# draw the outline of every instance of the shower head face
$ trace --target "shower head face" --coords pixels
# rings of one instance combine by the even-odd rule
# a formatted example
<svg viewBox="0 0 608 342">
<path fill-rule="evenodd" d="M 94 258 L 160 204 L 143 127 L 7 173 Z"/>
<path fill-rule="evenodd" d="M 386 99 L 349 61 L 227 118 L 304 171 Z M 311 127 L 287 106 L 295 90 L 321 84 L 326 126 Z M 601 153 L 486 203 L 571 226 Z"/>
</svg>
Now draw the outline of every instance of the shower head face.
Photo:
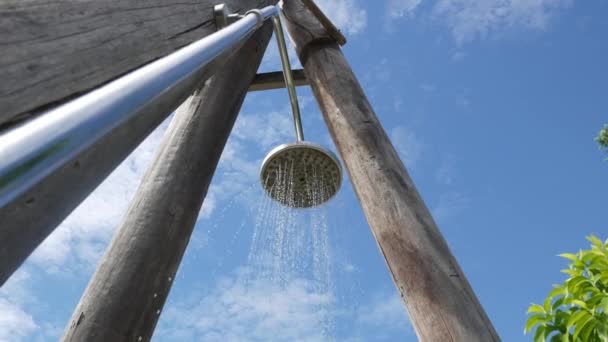
<svg viewBox="0 0 608 342">
<path fill-rule="evenodd" d="M 272 150 L 263 161 L 261 171 L 261 182 L 267 194 L 274 200 L 286 206 L 296 208 L 309 208 L 321 205 L 331 199 L 339 190 L 342 179 L 342 168 L 336 156 L 321 146 L 310 142 L 297 142 L 278 146 Z"/>
</svg>

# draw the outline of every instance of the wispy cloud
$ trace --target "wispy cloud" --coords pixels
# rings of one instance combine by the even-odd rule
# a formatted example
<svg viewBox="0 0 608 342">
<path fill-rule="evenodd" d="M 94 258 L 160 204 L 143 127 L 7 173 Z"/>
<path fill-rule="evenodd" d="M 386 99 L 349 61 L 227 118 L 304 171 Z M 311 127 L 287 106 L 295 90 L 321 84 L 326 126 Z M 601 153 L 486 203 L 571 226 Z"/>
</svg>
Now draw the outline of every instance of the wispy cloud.
<svg viewBox="0 0 608 342">
<path fill-rule="evenodd" d="M 390 328 L 388 329 L 412 333 L 412 327 L 407 318 L 407 312 L 403 303 L 396 292 L 378 293 L 372 300 L 372 301 L 362 307 L 358 313 L 357 322 L 368 326 Z"/>
<path fill-rule="evenodd" d="M 424 144 L 412 130 L 404 126 L 397 126 L 392 129 L 390 136 L 395 147 L 406 167 L 410 168 L 415 168 L 418 161 L 419 161 L 424 148 Z"/>
<path fill-rule="evenodd" d="M 390 17 L 397 18 L 412 15 L 415 9 L 421 4 L 423 0 L 388 0 L 388 12 Z"/>
<path fill-rule="evenodd" d="M 361 7 L 361 5 L 355 0 L 317 0 L 316 3 L 338 28 L 347 33 L 352 35 L 360 33 L 365 30 L 367 23 L 367 11 Z"/>
<path fill-rule="evenodd" d="M 546 30 L 551 19 L 557 10 L 570 5 L 573 0 L 493 0 L 489 1 L 469 0 L 439 0 L 434 9 L 436 15 L 445 19 L 456 41 L 461 44 L 471 41 L 477 38 L 484 38 L 491 33 L 506 29 L 521 29 Z"/>
<path fill-rule="evenodd" d="M 33 253 L 29 260 L 51 273 L 71 272 L 81 268 L 89 268 L 96 264 L 103 252 L 114 230 L 119 224 L 128 207 L 130 199 L 132 198 L 149 163 L 153 158 L 165 130 L 168 125 L 167 120 L 149 136 L 116 170 L 83 202 L 61 224 Z M 71 267 L 63 267 L 69 264 Z"/>
<path fill-rule="evenodd" d="M 27 282 L 30 277 L 30 273 L 20 269 L 8 280 L 0 290 L 0 342 L 12 342 L 29 340 L 28 337 L 40 330 L 40 327 L 32 315 L 25 310 L 25 305 L 32 300 L 26 285 Z"/>
<path fill-rule="evenodd" d="M 339 306 L 334 295 L 330 292 L 321 292 L 305 279 L 294 279 L 281 287 L 267 278 L 252 278 L 251 270 L 242 269 L 233 276 L 220 279 L 212 290 L 197 300 L 189 299 L 175 304 L 166 310 L 154 340 L 171 341 L 193 340 L 216 341 L 354 341 L 369 340 L 382 341 L 392 334 L 399 333 L 409 335 L 413 334 L 404 306 L 395 291 L 372 293 L 371 298 L 360 307 L 347 309 Z M 336 319 L 345 318 L 351 322 L 348 330 L 339 333 L 335 331 L 333 325 Z"/>
<path fill-rule="evenodd" d="M 451 186 L 454 182 L 456 174 L 456 159 L 453 155 L 448 155 L 442 159 L 441 163 L 439 167 L 436 172 L 435 177 L 437 181 L 441 184 Z"/>
<path fill-rule="evenodd" d="M 448 192 L 440 195 L 437 205 L 432 209 L 433 216 L 436 221 L 440 225 L 448 221 L 456 216 L 466 209 L 470 206 L 470 200 L 469 196 L 459 192 Z"/>
<path fill-rule="evenodd" d="M 247 272 L 242 271 L 236 276 L 221 279 L 213 290 L 198 301 L 180 304 L 168 309 L 165 313 L 166 324 L 161 326 L 158 333 L 158 340 L 165 340 L 242 341 L 327 341 L 322 328 L 323 321 L 328 319 L 327 307 L 333 300 L 332 294 L 316 292 L 305 280 L 295 280 L 284 286 L 279 286 L 267 279 L 248 279 Z"/>
<path fill-rule="evenodd" d="M 425 11 L 424 15 L 432 17 L 444 23 L 449 29 L 456 42 L 462 44 L 478 39 L 483 39 L 494 33 L 499 33 L 505 30 L 517 29 L 538 30 L 543 31 L 547 29 L 553 17 L 557 14 L 559 10 L 571 6 L 574 0 L 388 0 L 387 4 L 389 16 L 393 18 L 410 17 L 417 13 L 422 4 L 429 4 L 430 12 Z"/>
</svg>

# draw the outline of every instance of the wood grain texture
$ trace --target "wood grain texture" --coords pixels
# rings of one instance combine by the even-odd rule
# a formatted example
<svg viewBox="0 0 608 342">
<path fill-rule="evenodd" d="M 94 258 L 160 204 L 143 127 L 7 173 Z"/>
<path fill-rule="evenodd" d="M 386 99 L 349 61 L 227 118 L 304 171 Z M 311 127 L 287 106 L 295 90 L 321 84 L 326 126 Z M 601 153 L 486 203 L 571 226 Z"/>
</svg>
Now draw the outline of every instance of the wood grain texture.
<svg viewBox="0 0 608 342">
<path fill-rule="evenodd" d="M 250 84 L 254 77 L 272 33 L 272 26 L 268 22 L 247 42 L 207 84 L 180 107 L 166 133 L 158 153 L 146 173 L 131 204 L 124 220 L 120 226 L 78 305 L 66 330 L 63 341 L 148 341 L 151 337 L 185 250 L 221 154 Z"/>
<path fill-rule="evenodd" d="M 213 5 L 222 2 L 227 3 L 233 10 L 242 12 L 248 9 L 261 7 L 275 2 L 268 0 L 133 0 L 128 1 L 114 0 L 2 0 L 0 4 L 0 115 L 0 125 L 9 121 L 50 107 L 101 85 L 162 56 L 216 31 L 213 19 Z"/>
<path fill-rule="evenodd" d="M 292 0 L 285 10 L 287 28 L 299 52 L 304 69 L 320 107 L 333 139 L 342 158 L 373 234 L 385 259 L 394 282 L 403 300 L 420 341 L 429 342 L 441 342 L 458 341 L 474 342 L 500 341 L 497 334 L 419 194 L 338 45 L 325 39 L 315 39 L 315 33 L 321 28 L 318 24 L 308 27 L 312 19 L 311 14 L 292 5 L 299 0 Z"/>
<path fill-rule="evenodd" d="M 135 111 L 132 118 L 116 127 L 90 146 L 68 160 L 63 160 L 62 166 L 48 174 L 25 192 L 0 209 L 0 286 L 4 283 L 8 278 L 49 234 L 66 218 L 68 214 L 96 188 L 120 162 L 124 160 L 144 138 L 178 107 L 234 54 L 244 42 L 239 42 L 234 48 L 226 51 L 204 67 L 178 82 L 151 102 Z M 38 118 L 33 118 L 24 125 L 35 124 Z M 42 113 L 41 116 L 53 114 Z"/>
<path fill-rule="evenodd" d="M 275 72 L 261 73 L 256 75 L 248 91 L 260 91 L 277 89 L 286 88 L 286 86 L 283 74 L 280 70 L 279 72 Z M 292 74 L 295 86 L 302 86 L 309 85 L 305 75 L 303 70 L 292 70 Z"/>
</svg>

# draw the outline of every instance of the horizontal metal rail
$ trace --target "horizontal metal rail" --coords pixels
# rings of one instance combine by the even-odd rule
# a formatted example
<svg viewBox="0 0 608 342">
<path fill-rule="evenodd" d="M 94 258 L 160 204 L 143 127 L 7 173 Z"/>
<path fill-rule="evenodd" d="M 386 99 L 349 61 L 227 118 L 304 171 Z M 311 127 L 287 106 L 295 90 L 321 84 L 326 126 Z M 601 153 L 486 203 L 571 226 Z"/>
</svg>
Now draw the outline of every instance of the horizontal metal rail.
<svg viewBox="0 0 608 342">
<path fill-rule="evenodd" d="M 211 63 L 223 54 L 251 35 L 265 20 L 278 14 L 278 7 L 269 6 L 257 11 L 250 12 L 239 20 L 223 29 L 181 49 L 172 54 L 132 72 L 104 86 L 40 116 L 0 135 L 0 208 L 6 205 L 60 167 L 91 146 L 98 140 L 136 115 L 146 115 L 150 112 L 154 112 L 158 102 L 175 102 L 176 95 L 172 90 L 195 77 L 202 84 L 201 76 L 212 76 Z M 187 96 L 195 90 L 196 85 L 182 89 L 182 95 Z M 183 100 L 183 96 L 179 103 L 173 103 L 174 110 Z"/>
</svg>

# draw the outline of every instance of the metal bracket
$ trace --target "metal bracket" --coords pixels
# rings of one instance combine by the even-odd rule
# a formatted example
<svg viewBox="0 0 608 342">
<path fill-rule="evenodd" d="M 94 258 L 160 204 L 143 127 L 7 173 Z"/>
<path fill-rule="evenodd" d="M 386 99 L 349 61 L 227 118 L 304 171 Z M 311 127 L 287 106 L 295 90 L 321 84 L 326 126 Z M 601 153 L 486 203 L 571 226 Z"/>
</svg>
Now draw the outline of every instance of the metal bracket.
<svg viewBox="0 0 608 342">
<path fill-rule="evenodd" d="M 217 30 L 220 30 L 233 23 L 244 16 L 237 13 L 231 13 L 231 11 L 226 4 L 222 3 L 214 6 L 214 18 Z"/>
</svg>

